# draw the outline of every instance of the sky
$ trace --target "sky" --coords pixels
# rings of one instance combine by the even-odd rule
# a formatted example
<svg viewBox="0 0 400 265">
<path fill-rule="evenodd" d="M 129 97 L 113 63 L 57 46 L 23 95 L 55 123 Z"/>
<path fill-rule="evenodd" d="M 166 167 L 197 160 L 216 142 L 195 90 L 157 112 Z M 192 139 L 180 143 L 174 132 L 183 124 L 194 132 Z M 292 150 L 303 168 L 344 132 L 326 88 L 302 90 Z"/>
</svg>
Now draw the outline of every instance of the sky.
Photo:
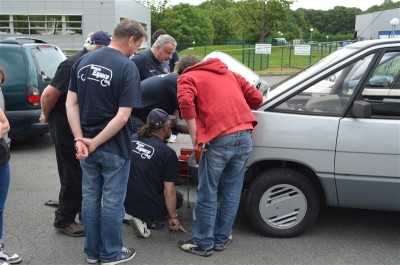
<svg viewBox="0 0 400 265">
<path fill-rule="evenodd" d="M 295 3 L 291 5 L 291 9 L 295 10 L 299 8 L 311 9 L 320 10 L 328 10 L 334 8 L 335 6 L 354 7 L 360 8 L 363 11 L 374 5 L 381 5 L 385 0 L 360 0 L 354 1 L 346 0 L 295 0 Z M 181 3 L 188 3 L 192 5 L 198 5 L 206 0 L 170 0 L 170 5 L 175 5 Z"/>
</svg>

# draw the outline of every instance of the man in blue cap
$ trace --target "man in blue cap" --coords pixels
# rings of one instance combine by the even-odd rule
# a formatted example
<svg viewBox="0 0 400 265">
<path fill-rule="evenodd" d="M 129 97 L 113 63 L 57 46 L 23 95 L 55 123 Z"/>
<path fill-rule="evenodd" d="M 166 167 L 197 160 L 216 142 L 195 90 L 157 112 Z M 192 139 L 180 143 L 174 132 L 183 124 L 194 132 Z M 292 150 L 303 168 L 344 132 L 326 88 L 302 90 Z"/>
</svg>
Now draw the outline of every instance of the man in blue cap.
<svg viewBox="0 0 400 265">
<path fill-rule="evenodd" d="M 41 105 L 42 111 L 39 122 L 44 123 L 48 122 L 51 138 L 55 146 L 56 156 L 61 188 L 60 187 L 58 207 L 55 213 L 55 217 L 54 226 L 66 234 L 75 237 L 84 236 L 83 226 L 75 221 L 77 213 L 81 211 L 82 193 L 82 173 L 79 161 L 76 159 L 75 152 L 74 139 L 67 118 L 65 105 L 71 69 L 75 62 L 80 58 L 87 53 L 109 45 L 111 40 L 107 33 L 100 31 L 89 34 L 83 49 L 68 58 L 59 65 L 54 77 L 51 82 L 44 90 L 41 97 Z"/>
<path fill-rule="evenodd" d="M 178 160 L 176 153 L 173 149 L 166 144 L 166 140 L 170 137 L 171 133 L 172 121 L 177 118 L 158 108 L 154 108 L 148 115 L 146 124 L 132 137 L 132 161 L 130 168 L 126 197 L 124 205 L 126 213 L 125 218 L 133 227 L 137 236 L 145 238 L 149 237 L 150 235 L 147 225 L 151 228 L 151 224 L 158 220 L 163 219 L 168 215 L 169 229 L 185 231 L 180 222 L 177 215 L 177 209 L 183 205 L 183 197 L 181 193 L 176 191 L 175 185 L 180 183 L 179 175 Z"/>
</svg>

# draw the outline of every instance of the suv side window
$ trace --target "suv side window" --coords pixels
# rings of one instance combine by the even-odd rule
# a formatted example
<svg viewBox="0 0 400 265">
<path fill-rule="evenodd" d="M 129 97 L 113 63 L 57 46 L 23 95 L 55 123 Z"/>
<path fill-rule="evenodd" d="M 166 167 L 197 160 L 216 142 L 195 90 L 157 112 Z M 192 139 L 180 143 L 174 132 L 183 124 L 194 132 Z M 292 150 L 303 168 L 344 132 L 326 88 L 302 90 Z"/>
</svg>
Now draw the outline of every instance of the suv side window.
<svg viewBox="0 0 400 265">
<path fill-rule="evenodd" d="M 31 49 L 32 54 L 38 69 L 39 73 L 42 77 L 43 81 L 48 81 L 52 80 L 54 76 L 60 61 L 64 59 L 58 51 L 57 48 L 50 46 L 38 46 L 35 48 Z"/>
<path fill-rule="evenodd" d="M 371 54 L 338 70 L 316 83 L 306 88 L 302 91 L 295 95 L 276 107 L 275 110 L 282 110 L 296 113 L 307 114 L 313 113 L 327 115 L 341 115 L 348 103 L 357 85 L 370 65 L 375 54 Z"/>
</svg>

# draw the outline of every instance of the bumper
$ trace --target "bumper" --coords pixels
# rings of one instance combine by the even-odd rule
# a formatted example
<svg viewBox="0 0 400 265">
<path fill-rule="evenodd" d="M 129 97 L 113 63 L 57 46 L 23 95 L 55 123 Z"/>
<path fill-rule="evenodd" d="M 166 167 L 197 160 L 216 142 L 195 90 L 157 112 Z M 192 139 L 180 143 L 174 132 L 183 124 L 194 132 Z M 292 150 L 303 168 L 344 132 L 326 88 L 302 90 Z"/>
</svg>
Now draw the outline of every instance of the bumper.
<svg viewBox="0 0 400 265">
<path fill-rule="evenodd" d="M 10 129 L 9 136 L 10 138 L 17 137 L 23 137 L 33 135 L 43 135 L 49 131 L 47 123 L 43 124 L 39 122 L 39 119 L 41 111 L 40 109 L 36 110 L 14 111 L 6 111 L 6 115 L 9 121 L 10 125 Z"/>
</svg>

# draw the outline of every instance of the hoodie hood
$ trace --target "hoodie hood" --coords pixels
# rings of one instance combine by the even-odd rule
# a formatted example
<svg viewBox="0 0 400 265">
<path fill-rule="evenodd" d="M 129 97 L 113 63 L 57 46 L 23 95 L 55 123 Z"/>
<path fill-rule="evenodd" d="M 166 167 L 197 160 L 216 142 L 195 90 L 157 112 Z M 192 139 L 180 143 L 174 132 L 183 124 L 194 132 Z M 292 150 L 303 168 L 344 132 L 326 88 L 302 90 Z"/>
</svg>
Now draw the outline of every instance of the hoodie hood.
<svg viewBox="0 0 400 265">
<path fill-rule="evenodd" d="M 219 74 L 224 74 L 228 70 L 228 66 L 218 58 L 210 58 L 186 69 L 184 71 L 182 74 L 195 70 L 200 70 L 213 72 Z"/>
</svg>

